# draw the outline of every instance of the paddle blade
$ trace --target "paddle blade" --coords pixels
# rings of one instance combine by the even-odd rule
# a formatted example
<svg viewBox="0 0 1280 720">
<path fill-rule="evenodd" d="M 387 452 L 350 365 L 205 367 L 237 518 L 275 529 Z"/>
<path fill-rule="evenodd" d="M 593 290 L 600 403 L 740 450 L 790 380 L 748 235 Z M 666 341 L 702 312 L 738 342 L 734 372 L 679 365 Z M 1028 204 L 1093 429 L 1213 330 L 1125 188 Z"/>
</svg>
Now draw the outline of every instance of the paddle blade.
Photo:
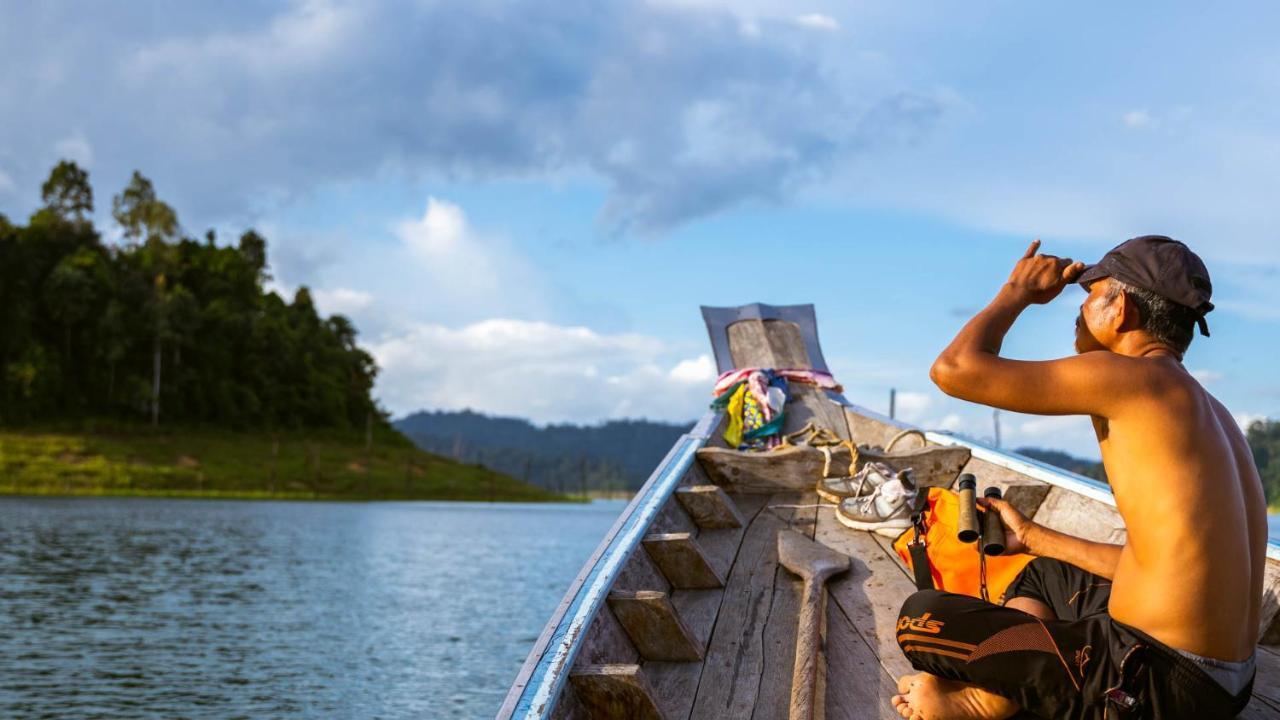
<svg viewBox="0 0 1280 720">
<path fill-rule="evenodd" d="M 779 562 L 790 571 L 806 580 L 819 577 L 827 577 L 849 569 L 849 557 L 816 542 L 793 530 L 784 530 L 779 532 L 777 540 Z"/>
</svg>

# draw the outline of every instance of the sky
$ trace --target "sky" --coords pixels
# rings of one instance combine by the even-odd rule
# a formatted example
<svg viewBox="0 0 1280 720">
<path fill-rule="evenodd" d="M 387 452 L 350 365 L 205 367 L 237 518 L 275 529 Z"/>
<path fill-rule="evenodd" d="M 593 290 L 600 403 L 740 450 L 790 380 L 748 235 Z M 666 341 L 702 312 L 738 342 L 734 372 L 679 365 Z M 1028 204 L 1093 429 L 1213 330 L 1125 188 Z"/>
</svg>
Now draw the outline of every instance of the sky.
<svg viewBox="0 0 1280 720">
<path fill-rule="evenodd" d="M 969 316 L 989 302 L 1032 237 L 1044 240 L 1044 251 L 1092 262 L 1128 236 L 1157 233 L 1182 239 L 1203 256 L 1214 280 L 1213 336 L 1194 340 L 1185 364 L 1243 422 L 1280 413 L 1280 222 L 1274 198 L 1280 179 L 1280 5 L 1260 3 L 1215 7 L 1202 3 L 937 3 L 674 0 L 520 2 L 399 0 L 100 4 L 0 2 L 0 213 L 22 220 L 39 205 L 39 184 L 59 158 L 87 167 L 96 190 L 99 226 L 116 242 L 109 202 L 136 168 L 152 179 L 191 236 L 212 228 L 226 244 L 252 226 L 268 237 L 273 288 L 286 295 L 308 285 L 323 312 L 349 315 L 381 368 L 375 395 L 395 417 L 420 409 L 472 409 L 547 423 L 635 417 L 684 422 L 701 415 L 715 374 L 698 305 L 815 303 L 827 361 L 853 402 L 884 412 L 895 387 L 899 418 L 984 439 L 993 435 L 991 410 L 945 397 L 927 379 L 929 364 Z M 1070 287 L 1056 303 L 1027 310 L 1004 345 L 1008 356 L 1043 359 L 1072 353 L 1072 325 L 1084 292 Z M 1095 459 L 1099 455 L 1086 418 L 1002 415 L 1004 445 L 1054 447 Z"/>
</svg>

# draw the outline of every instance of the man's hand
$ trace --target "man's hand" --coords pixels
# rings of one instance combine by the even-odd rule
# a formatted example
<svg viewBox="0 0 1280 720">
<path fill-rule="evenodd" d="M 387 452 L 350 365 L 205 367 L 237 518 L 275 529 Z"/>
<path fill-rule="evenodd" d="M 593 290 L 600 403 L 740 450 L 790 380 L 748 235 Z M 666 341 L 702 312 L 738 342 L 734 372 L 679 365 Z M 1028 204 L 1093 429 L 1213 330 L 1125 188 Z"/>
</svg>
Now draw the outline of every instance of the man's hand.
<svg viewBox="0 0 1280 720">
<path fill-rule="evenodd" d="M 1025 516 L 1012 505 L 1003 499 L 982 497 L 977 499 L 977 503 L 989 512 L 999 512 L 1002 521 L 1006 529 L 1006 549 L 1004 554 L 1028 553 L 1037 554 L 1031 547 L 1030 537 L 1039 526 Z"/>
<path fill-rule="evenodd" d="M 985 497 L 977 499 L 978 504 L 989 512 L 998 511 L 1006 530 L 1006 549 L 1004 554 L 1027 553 L 1037 556 L 1057 559 L 1112 580 L 1124 546 L 1091 541 L 1073 536 L 1048 528 L 1029 519 L 1005 500 Z"/>
<path fill-rule="evenodd" d="M 1036 239 L 1030 245 L 1022 258 L 1017 262 L 1006 285 L 1007 289 L 1020 299 L 1028 303 L 1043 304 L 1050 302 L 1059 295 L 1066 285 L 1075 281 L 1084 270 L 1084 263 L 1049 255 L 1039 255 L 1040 240 Z"/>
</svg>

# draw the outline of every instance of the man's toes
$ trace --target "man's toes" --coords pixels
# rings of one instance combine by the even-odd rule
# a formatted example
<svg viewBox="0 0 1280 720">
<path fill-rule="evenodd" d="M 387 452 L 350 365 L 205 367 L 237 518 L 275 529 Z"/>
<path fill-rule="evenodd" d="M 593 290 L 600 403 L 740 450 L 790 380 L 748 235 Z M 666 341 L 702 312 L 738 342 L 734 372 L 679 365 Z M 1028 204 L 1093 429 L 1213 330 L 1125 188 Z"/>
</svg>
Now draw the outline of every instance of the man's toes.
<svg viewBox="0 0 1280 720">
<path fill-rule="evenodd" d="M 903 695 L 908 694 L 913 686 L 918 680 L 921 674 L 902 675 L 898 682 L 898 692 Z"/>
</svg>

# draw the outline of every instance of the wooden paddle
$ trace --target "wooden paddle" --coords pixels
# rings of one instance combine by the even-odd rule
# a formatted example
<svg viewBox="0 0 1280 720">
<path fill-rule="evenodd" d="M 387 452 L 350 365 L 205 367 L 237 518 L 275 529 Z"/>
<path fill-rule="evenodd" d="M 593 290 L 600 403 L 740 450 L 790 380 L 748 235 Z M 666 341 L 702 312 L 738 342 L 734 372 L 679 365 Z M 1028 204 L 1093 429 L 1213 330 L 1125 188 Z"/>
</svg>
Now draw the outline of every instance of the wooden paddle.
<svg viewBox="0 0 1280 720">
<path fill-rule="evenodd" d="M 777 546 L 779 560 L 781 564 L 804 581 L 798 625 L 789 718 L 793 720 L 812 720 L 815 716 L 815 695 L 818 654 L 821 646 L 821 630 L 825 604 L 825 584 L 829 578 L 849 569 L 849 558 L 792 530 L 784 530 L 778 533 Z"/>
</svg>

